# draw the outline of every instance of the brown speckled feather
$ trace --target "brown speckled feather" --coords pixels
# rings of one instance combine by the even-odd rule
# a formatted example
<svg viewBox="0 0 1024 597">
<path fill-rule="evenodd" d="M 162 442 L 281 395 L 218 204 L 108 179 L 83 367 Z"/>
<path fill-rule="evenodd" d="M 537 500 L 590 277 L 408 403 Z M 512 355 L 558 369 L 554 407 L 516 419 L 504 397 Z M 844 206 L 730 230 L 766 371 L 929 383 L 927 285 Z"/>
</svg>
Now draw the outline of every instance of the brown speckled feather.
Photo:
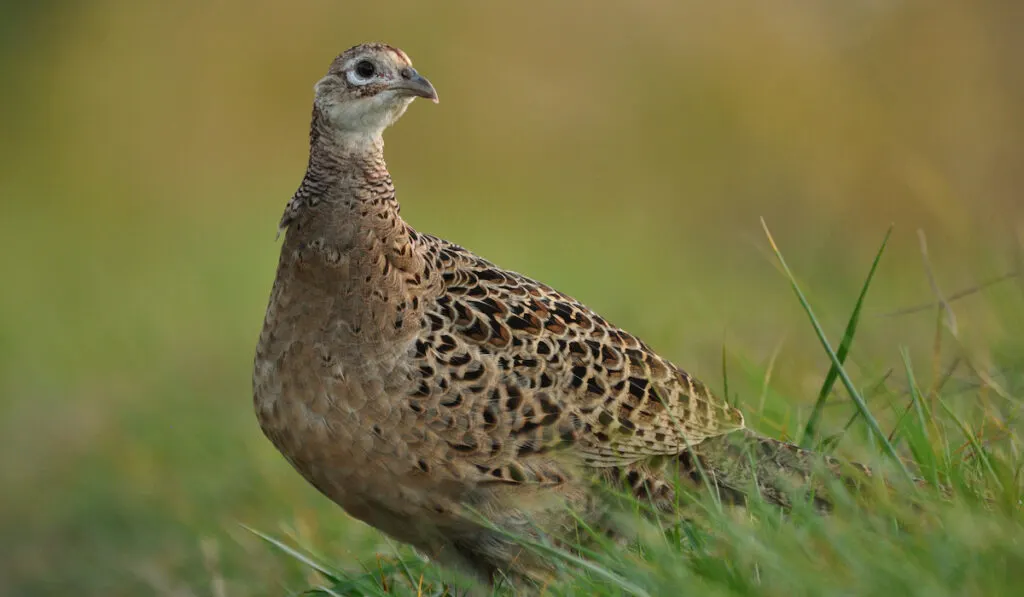
<svg viewBox="0 0 1024 597">
<path fill-rule="evenodd" d="M 426 257 L 428 276 L 440 282 L 433 295 L 425 298 L 425 308 L 409 358 L 416 365 L 417 385 L 406 401 L 458 456 L 478 467 L 487 479 L 522 482 L 532 481 L 528 471 L 516 471 L 533 457 L 559 450 L 588 467 L 620 466 L 658 455 L 676 454 L 708 438 L 744 427 L 741 413 L 713 397 L 700 382 L 649 349 L 643 342 L 600 317 L 574 299 L 519 274 L 504 270 L 454 245 L 427 235 L 417 235 L 415 242 Z"/>
</svg>

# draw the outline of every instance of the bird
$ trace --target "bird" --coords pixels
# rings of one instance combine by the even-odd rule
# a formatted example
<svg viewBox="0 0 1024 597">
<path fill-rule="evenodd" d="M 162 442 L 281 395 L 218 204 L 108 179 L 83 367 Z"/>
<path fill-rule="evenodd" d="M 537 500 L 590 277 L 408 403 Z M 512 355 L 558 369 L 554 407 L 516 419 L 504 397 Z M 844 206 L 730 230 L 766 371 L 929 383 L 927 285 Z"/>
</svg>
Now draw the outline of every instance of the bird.
<svg viewBox="0 0 1024 597">
<path fill-rule="evenodd" d="M 580 518 L 599 527 L 607 518 L 606 488 L 632 495 L 667 513 L 676 501 L 677 479 L 690 480 L 741 500 L 754 492 L 771 503 L 789 508 L 802 488 L 827 508 L 827 487 L 812 474 L 821 466 L 839 476 L 841 463 L 749 430 L 740 411 L 639 339 L 561 291 L 493 263 L 456 244 L 417 230 L 402 218 L 392 179 L 384 160 L 382 133 L 402 116 L 416 97 L 438 103 L 438 93 L 401 49 L 382 43 L 365 43 L 341 52 L 315 86 L 306 173 L 278 225 L 285 234 L 253 365 L 254 409 L 263 434 L 309 483 L 353 517 L 416 549 L 429 558 L 491 584 L 501 577 L 524 586 L 551 578 L 551 563 L 527 551 L 516 537 L 569 537 Z"/>
</svg>

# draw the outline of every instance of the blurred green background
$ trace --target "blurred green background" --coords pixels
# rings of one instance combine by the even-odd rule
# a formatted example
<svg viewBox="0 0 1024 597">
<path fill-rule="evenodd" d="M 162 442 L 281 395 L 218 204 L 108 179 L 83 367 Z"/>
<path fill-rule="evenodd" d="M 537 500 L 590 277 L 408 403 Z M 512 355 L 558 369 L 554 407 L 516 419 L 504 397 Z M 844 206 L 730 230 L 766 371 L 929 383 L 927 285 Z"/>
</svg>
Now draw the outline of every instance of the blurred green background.
<svg viewBox="0 0 1024 597">
<path fill-rule="evenodd" d="M 861 384 L 899 364 L 899 346 L 908 346 L 927 375 L 946 365 L 931 362 L 935 311 L 885 318 L 882 313 L 933 300 L 917 237 L 924 230 L 937 282 L 947 295 L 1019 268 L 1024 225 L 1024 3 L 991 0 L 834 2 L 806 0 L 579 2 L 343 2 L 51 0 L 0 3 L 0 226 L 0 595 L 276 595 L 304 574 L 238 526 L 292 534 L 344 564 L 372 556 L 382 539 L 345 516 L 300 479 L 262 436 L 251 411 L 250 362 L 277 260 L 276 224 L 305 167 L 311 87 L 337 53 L 361 41 L 383 40 L 403 48 L 440 92 L 441 104 L 418 103 L 387 137 L 387 155 L 408 221 L 576 296 L 720 390 L 723 350 L 730 366 L 730 389 L 763 431 L 788 436 L 807 415 L 828 364 L 787 284 L 774 267 L 758 219 L 764 217 L 836 342 L 889 223 L 896 224 L 853 351 L 851 371 Z M 944 360 L 965 354 L 999 379 L 1024 365 L 1024 285 L 1011 279 L 955 303 L 960 345 L 943 347 Z M 850 413 L 838 399 L 828 425 Z"/>
</svg>

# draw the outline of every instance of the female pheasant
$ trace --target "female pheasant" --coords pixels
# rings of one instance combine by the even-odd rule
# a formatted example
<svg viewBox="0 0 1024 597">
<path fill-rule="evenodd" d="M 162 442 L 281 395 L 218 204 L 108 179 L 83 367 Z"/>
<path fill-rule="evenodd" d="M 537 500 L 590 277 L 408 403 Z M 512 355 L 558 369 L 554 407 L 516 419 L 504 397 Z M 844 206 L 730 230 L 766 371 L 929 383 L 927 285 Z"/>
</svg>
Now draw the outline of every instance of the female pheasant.
<svg viewBox="0 0 1024 597">
<path fill-rule="evenodd" d="M 793 446 L 748 432 L 740 412 L 713 395 L 702 383 L 574 299 L 532 279 L 501 268 L 452 243 L 417 231 L 403 220 L 383 155 L 382 131 L 398 119 L 416 96 L 437 101 L 437 93 L 401 50 L 382 44 L 363 44 L 338 55 L 315 88 L 308 168 L 279 225 L 287 230 L 256 354 L 253 380 L 255 410 L 264 433 L 306 480 L 353 516 L 447 564 L 458 566 L 489 580 L 499 571 L 514 577 L 541 578 L 547 566 L 478 518 L 482 515 L 513 535 L 543 531 L 556 538 L 574 527 L 569 509 L 600 527 L 604 505 L 596 488 L 610 483 L 667 510 L 673 505 L 674 478 L 696 477 L 697 463 L 721 491 L 739 496 L 755 486 L 766 499 L 787 506 L 794 484 L 809 484 L 811 469 L 820 459 Z"/>
</svg>

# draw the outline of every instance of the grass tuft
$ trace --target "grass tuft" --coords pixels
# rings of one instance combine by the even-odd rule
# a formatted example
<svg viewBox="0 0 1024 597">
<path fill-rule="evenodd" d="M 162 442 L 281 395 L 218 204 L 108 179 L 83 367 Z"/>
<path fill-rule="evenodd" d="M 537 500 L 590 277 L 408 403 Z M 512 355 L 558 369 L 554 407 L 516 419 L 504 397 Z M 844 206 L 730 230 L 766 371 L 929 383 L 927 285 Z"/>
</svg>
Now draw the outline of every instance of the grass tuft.
<svg viewBox="0 0 1024 597">
<path fill-rule="evenodd" d="M 909 481 L 913 477 L 900 459 L 895 449 L 881 429 L 877 420 L 845 371 L 842 363 L 830 344 L 820 324 L 771 234 L 766 224 L 762 218 L 762 226 L 773 251 L 791 284 L 822 345 L 832 362 L 832 366 L 843 383 L 856 406 L 860 415 L 865 421 L 876 439 L 901 470 Z"/>
<path fill-rule="evenodd" d="M 805 427 L 800 443 L 801 447 L 809 449 L 813 446 L 818 424 L 827 399 L 830 394 L 839 375 L 839 367 L 844 364 L 854 338 L 860 319 L 860 313 L 872 281 L 885 249 L 892 234 L 893 226 L 890 225 L 869 271 L 853 309 L 836 354 L 839 365 L 833 364 L 827 374 Z"/>
</svg>

